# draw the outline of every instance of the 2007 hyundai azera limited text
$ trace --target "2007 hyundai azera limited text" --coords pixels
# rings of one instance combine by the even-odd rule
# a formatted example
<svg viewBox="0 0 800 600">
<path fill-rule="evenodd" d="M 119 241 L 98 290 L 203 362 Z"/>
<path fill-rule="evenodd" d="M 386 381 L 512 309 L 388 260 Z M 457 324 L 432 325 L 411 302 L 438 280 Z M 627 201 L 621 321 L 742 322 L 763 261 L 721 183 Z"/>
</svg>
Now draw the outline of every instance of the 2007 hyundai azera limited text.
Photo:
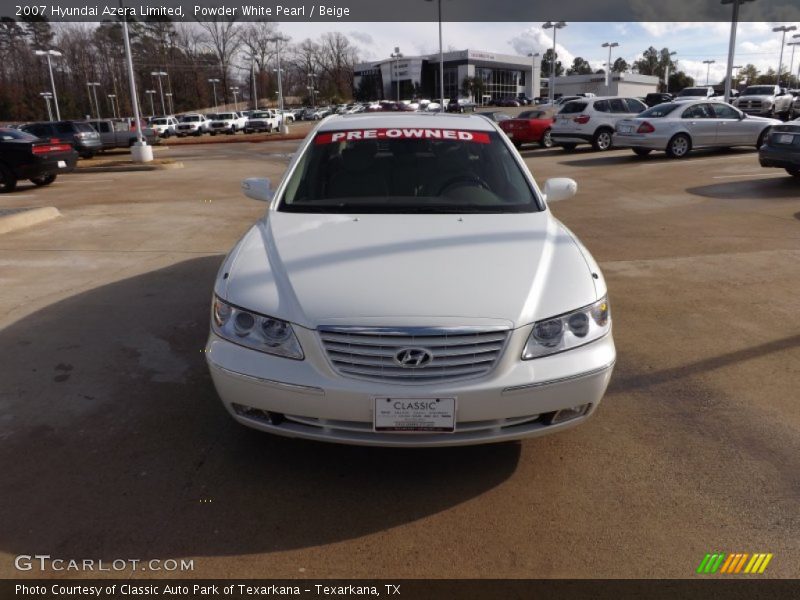
<svg viewBox="0 0 800 600">
<path fill-rule="evenodd" d="M 279 186 L 274 191 L 266 178 L 243 181 L 245 195 L 270 203 L 266 214 L 241 239 L 226 258 L 215 281 L 211 329 L 206 355 L 215 386 L 227 410 L 242 424 L 275 434 L 342 443 L 387 446 L 448 446 L 515 440 L 555 432 L 584 421 L 598 408 L 616 362 L 606 284 L 597 264 L 575 236 L 551 214 L 546 203 L 573 196 L 578 186 L 570 179 L 549 179 L 541 192 L 515 148 L 495 124 L 480 116 L 378 113 L 325 118 L 301 145 Z"/>
</svg>

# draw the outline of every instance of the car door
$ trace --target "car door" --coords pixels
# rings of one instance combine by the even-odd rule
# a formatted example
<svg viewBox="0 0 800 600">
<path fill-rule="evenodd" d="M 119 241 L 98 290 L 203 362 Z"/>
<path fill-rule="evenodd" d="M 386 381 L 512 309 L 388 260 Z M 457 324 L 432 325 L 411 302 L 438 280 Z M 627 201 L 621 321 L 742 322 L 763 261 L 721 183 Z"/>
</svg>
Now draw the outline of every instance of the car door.
<svg viewBox="0 0 800 600">
<path fill-rule="evenodd" d="M 714 120 L 717 124 L 717 130 L 716 139 L 714 145 L 722 147 L 728 147 L 742 145 L 750 145 L 755 144 L 757 135 L 752 135 L 750 124 L 743 121 L 740 117 L 740 112 L 728 105 L 723 103 L 712 103 L 711 107 L 714 113 Z"/>
<path fill-rule="evenodd" d="M 683 110 L 681 117 L 682 123 L 684 127 L 689 133 L 691 137 L 693 147 L 706 146 L 710 146 L 714 144 L 716 140 L 717 130 L 717 124 L 709 104 L 704 103 L 700 104 L 694 104 Z"/>
</svg>

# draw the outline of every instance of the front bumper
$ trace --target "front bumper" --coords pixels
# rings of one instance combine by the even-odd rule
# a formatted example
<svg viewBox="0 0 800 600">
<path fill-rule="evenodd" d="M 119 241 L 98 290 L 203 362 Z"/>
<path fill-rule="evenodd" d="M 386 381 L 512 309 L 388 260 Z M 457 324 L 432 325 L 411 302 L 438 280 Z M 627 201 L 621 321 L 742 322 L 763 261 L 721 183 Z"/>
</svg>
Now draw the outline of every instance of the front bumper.
<svg viewBox="0 0 800 600">
<path fill-rule="evenodd" d="M 604 394 L 611 376 L 616 355 L 611 334 L 588 345 L 562 353 L 529 361 L 518 359 L 530 328 L 513 331 L 502 358 L 491 373 L 483 378 L 419 385 L 402 385 L 362 380 L 340 376 L 330 366 L 315 332 L 295 327 L 295 331 L 306 354 L 306 360 L 298 361 L 272 356 L 233 344 L 211 333 L 206 350 L 207 361 L 217 391 L 229 413 L 241 424 L 278 435 L 357 445 L 407 447 L 467 445 L 524 439 L 562 430 L 587 420 L 595 411 Z M 456 424 L 454 433 L 377 433 L 373 431 L 374 397 L 456 397 Z M 584 414 L 567 421 L 549 424 L 554 412 L 588 404 Z"/>
</svg>

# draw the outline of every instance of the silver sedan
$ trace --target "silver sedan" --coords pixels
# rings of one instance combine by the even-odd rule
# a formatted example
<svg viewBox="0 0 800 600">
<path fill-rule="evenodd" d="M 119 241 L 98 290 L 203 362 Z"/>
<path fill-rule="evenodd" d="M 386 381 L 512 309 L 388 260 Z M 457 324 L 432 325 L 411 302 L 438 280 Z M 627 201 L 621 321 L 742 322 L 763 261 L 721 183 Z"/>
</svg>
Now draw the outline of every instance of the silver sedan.
<svg viewBox="0 0 800 600">
<path fill-rule="evenodd" d="M 782 121 L 749 115 L 724 102 L 702 100 L 689 102 L 659 104 L 632 118 L 621 119 L 616 124 L 612 145 L 618 148 L 630 147 L 637 155 L 644 156 L 655 150 L 664 151 L 672 158 L 682 158 L 689 154 L 692 149 L 718 147 L 752 146 L 757 148 L 761 146 L 770 127 Z"/>
</svg>

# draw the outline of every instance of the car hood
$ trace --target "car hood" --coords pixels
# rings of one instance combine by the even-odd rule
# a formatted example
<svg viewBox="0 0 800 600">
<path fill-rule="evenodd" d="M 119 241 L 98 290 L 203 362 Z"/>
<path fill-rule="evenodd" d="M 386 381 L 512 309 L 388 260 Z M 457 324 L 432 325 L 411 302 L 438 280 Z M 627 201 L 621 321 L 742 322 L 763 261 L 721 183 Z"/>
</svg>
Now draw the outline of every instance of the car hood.
<svg viewBox="0 0 800 600">
<path fill-rule="evenodd" d="M 321 325 L 408 325 L 491 324 L 516 327 L 593 303 L 606 291 L 600 274 L 594 279 L 595 263 L 562 225 L 549 212 L 497 215 L 337 215 L 274 212 L 251 228 L 228 257 L 218 276 L 216 292 L 231 303 L 311 328 Z"/>
<path fill-rule="evenodd" d="M 743 96 L 741 95 L 736 99 L 740 101 L 747 100 L 752 100 L 761 101 L 768 100 L 773 101 L 776 97 L 773 95 L 749 95 Z"/>
</svg>

